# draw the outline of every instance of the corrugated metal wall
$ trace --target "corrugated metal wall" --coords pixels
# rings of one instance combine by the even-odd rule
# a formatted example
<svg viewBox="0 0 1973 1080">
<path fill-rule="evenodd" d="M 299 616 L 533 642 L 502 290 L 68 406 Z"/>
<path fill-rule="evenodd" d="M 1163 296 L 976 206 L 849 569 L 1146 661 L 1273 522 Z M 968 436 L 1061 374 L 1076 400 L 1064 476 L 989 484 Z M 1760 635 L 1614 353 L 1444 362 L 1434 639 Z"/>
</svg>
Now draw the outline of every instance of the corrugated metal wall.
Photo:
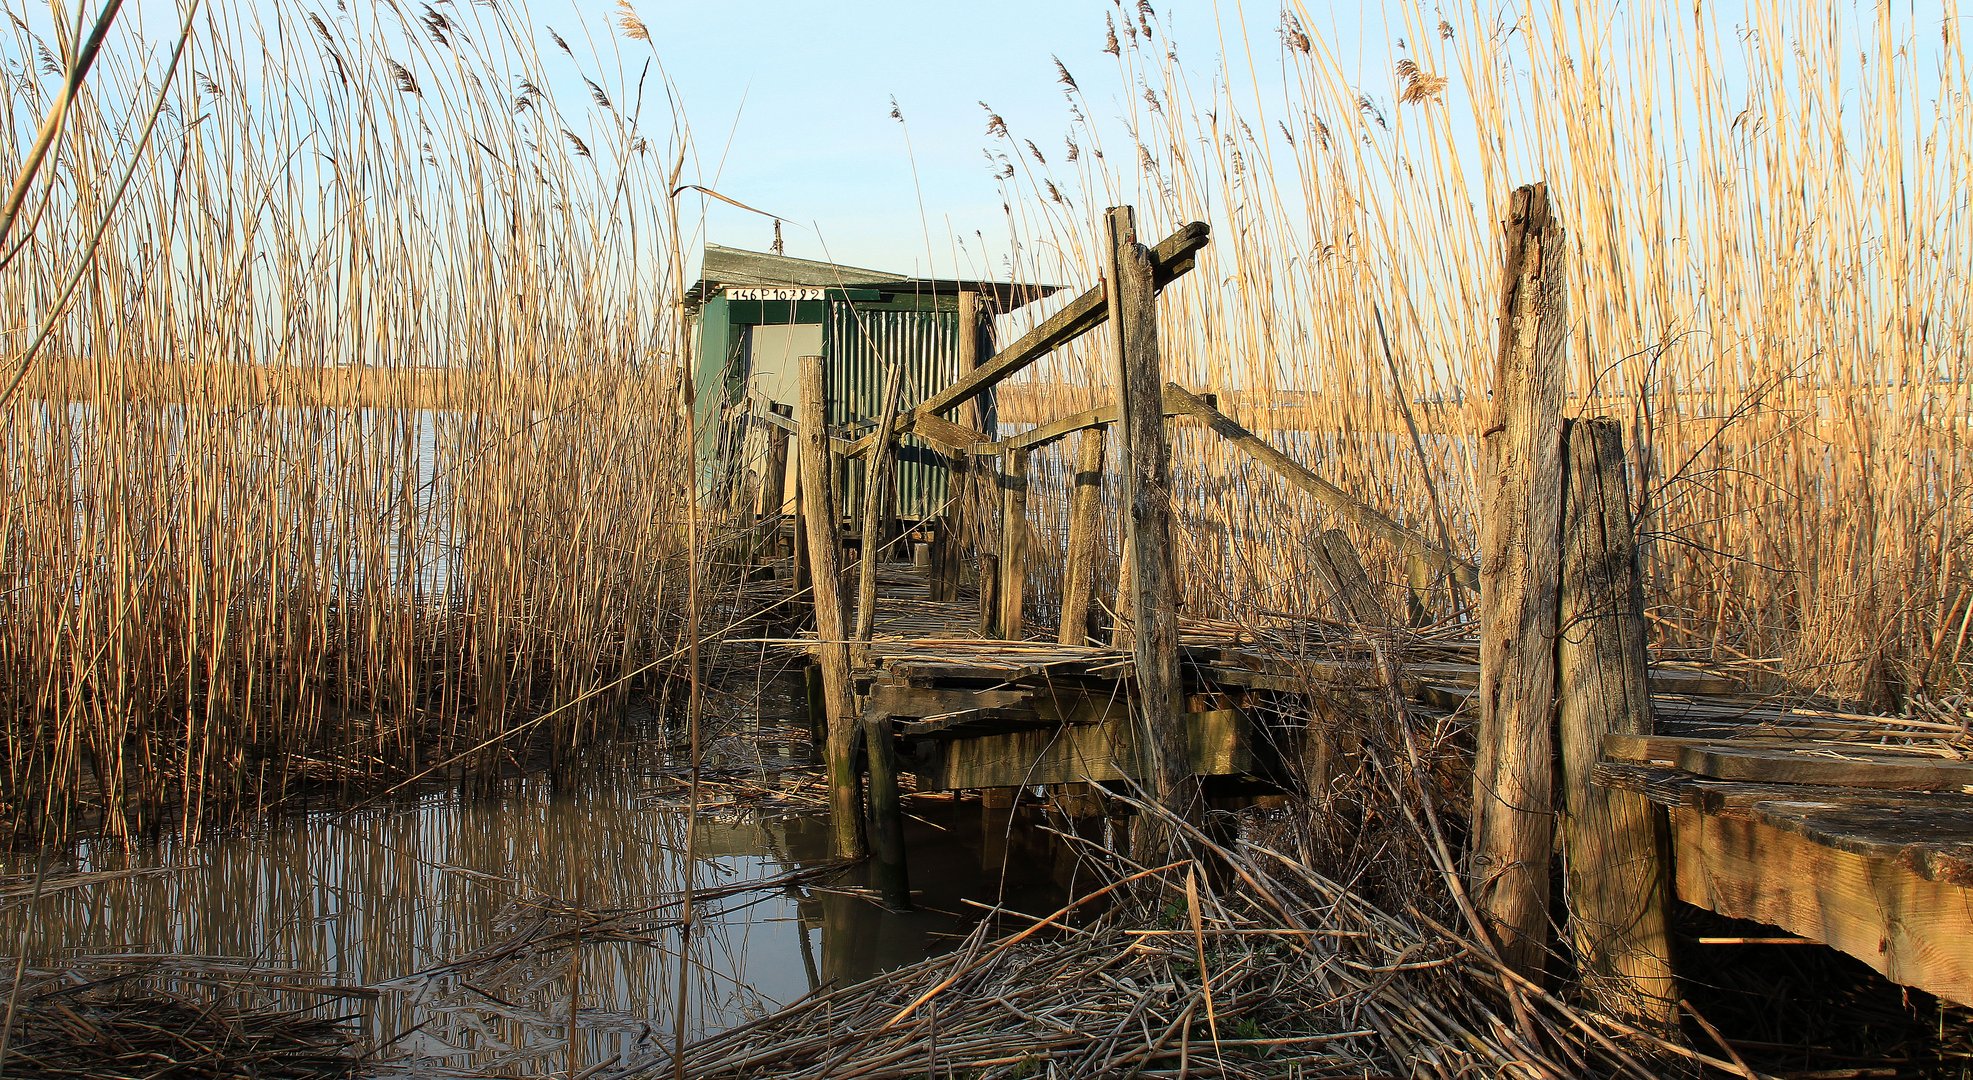
<svg viewBox="0 0 1973 1080">
<path fill-rule="evenodd" d="M 859 310 L 848 302 L 831 302 L 825 333 L 825 354 L 829 359 L 830 425 L 872 426 L 881 408 L 885 375 L 892 360 L 901 359 L 907 364 L 900 407 L 907 407 L 952 382 L 957 376 L 958 317 L 956 313 Z M 913 436 L 901 441 L 897 476 L 898 514 L 907 519 L 927 517 L 939 513 L 947 494 L 947 472 L 940 454 Z M 843 494 L 852 510 L 860 508 L 863 495 L 863 467 L 852 461 Z"/>
</svg>

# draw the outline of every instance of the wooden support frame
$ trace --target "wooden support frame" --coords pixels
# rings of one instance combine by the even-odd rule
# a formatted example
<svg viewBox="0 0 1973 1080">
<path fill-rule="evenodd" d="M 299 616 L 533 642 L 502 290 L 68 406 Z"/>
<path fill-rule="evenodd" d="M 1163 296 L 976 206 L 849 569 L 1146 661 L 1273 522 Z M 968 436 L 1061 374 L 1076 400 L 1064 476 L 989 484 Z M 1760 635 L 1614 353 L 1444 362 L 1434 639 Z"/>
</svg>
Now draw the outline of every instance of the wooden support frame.
<svg viewBox="0 0 1973 1080">
<path fill-rule="evenodd" d="M 997 353 L 951 385 L 923 401 L 899 420 L 899 434 L 914 433 L 920 417 L 942 413 L 968 402 L 1062 346 L 1113 318 L 1105 285 L 1097 285 L 1082 294 L 1005 349 Z M 1172 233 L 1147 253 L 1153 293 L 1194 267 L 1197 255 L 1210 241 L 1210 229 L 1205 222 L 1191 222 Z M 853 444 L 854 453 L 866 452 L 873 439 L 867 437 Z"/>
<path fill-rule="evenodd" d="M 1319 476 L 1217 409 L 1212 402 L 1174 383 L 1166 386 L 1166 400 L 1176 415 L 1193 417 L 1301 490 L 1310 495 L 1351 524 L 1382 536 L 1446 573 L 1469 589 L 1479 589 L 1479 573 L 1477 567 L 1455 556 Z"/>
</svg>

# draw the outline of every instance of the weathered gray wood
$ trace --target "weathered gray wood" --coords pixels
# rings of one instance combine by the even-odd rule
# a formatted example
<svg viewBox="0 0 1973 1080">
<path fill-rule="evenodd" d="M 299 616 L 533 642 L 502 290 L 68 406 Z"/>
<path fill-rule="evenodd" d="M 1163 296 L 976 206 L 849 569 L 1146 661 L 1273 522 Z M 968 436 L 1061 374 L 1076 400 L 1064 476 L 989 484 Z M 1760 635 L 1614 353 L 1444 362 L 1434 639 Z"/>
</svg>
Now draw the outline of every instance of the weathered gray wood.
<svg viewBox="0 0 1973 1080">
<path fill-rule="evenodd" d="M 1558 653 L 1559 735 L 1564 792 L 1560 825 L 1568 888 L 1569 927 L 1585 989 L 1606 1010 L 1667 1032 L 1678 1020 L 1668 921 L 1671 893 L 1668 829 L 1663 815 L 1640 794 L 1594 785 L 1593 773 L 1609 735 L 1651 736 L 1653 729 L 1643 608 L 1620 428 L 1611 420 L 1584 420 L 1567 425 L 1564 438 L 1566 470 Z"/>
<path fill-rule="evenodd" d="M 1023 609 L 1025 594 L 1028 525 L 1026 508 L 1029 482 L 1027 452 L 1017 452 L 1004 458 L 1001 482 L 1001 517 L 997 630 L 998 636 L 1011 640 L 1020 640 L 1024 633 Z"/>
<path fill-rule="evenodd" d="M 883 902 L 895 911 L 911 908 L 895 745 L 891 716 L 879 708 L 870 708 L 863 714 L 862 723 L 868 773 L 868 824 L 871 841 L 873 884 Z"/>
<path fill-rule="evenodd" d="M 1101 427 L 1087 429 L 1081 437 L 1076 471 L 1071 481 L 1069 519 L 1058 641 L 1066 645 L 1084 645 L 1090 643 L 1090 613 L 1095 587 L 1095 562 L 1098 548 L 1104 454 L 1107 432 Z"/>
<path fill-rule="evenodd" d="M 1201 398 L 1174 383 L 1166 387 L 1169 399 L 1181 414 L 1192 416 L 1309 495 L 1349 523 L 1382 536 L 1431 563 L 1468 588 L 1478 588 L 1478 571 L 1474 566 L 1437 547 L 1422 535 L 1386 516 L 1300 464 Z"/>
<path fill-rule="evenodd" d="M 858 730 L 843 609 L 835 504 L 830 497 L 814 498 L 826 485 L 807 485 L 806 478 L 827 477 L 832 473 L 826 426 L 825 361 L 821 356 L 804 356 L 799 359 L 800 399 L 798 413 L 801 474 L 804 478 L 804 529 L 812 577 L 812 599 L 816 617 L 817 661 L 821 668 L 827 726 L 826 762 L 835 851 L 839 857 L 854 858 L 865 854 L 855 755 Z"/>
<path fill-rule="evenodd" d="M 996 441 L 975 446 L 972 451 L 977 455 L 1001 454 L 1017 450 L 1036 450 L 1068 436 L 1093 428 L 1114 425 L 1118 418 L 1118 405 L 1110 402 Z M 1165 389 L 1164 412 L 1167 418 L 1198 419 L 1193 415 L 1198 401 L 1212 409 L 1217 410 L 1218 395 L 1213 393 L 1194 395 L 1173 384 Z"/>
<path fill-rule="evenodd" d="M 959 600 L 969 525 L 973 462 L 967 448 L 956 448 L 948 457 L 948 501 L 938 531 L 942 541 L 931 587 L 931 599 L 949 603 Z M 967 379 L 977 368 L 990 336 L 990 326 L 979 294 L 965 290 L 958 297 L 958 335 L 955 361 L 959 380 Z M 979 401 L 970 398 L 955 405 L 951 422 L 928 410 L 918 417 L 933 422 L 927 426 L 928 433 L 942 425 L 973 433 L 981 426 Z"/>
<path fill-rule="evenodd" d="M 1111 315 L 1105 286 L 1099 285 L 1084 292 L 1055 314 L 942 391 L 923 401 L 900 421 L 900 433 L 911 433 L 919 416 L 944 412 L 975 398 L 1065 344 L 1098 327 Z M 1191 269 L 1211 234 L 1205 222 L 1192 222 L 1175 231 L 1148 253 L 1154 291 Z"/>
<path fill-rule="evenodd" d="M 1319 578 L 1342 619 L 1370 629 L 1389 628 L 1390 621 L 1351 541 L 1342 530 L 1332 529 L 1322 534 L 1318 541 L 1313 560 Z"/>
<path fill-rule="evenodd" d="M 1561 414 L 1568 332 L 1563 230 L 1542 184 L 1515 190 L 1506 222 L 1498 346 L 1491 425 L 1482 434 L 1480 571 L 1481 619 L 1480 711 L 1473 795 L 1472 895 L 1504 960 L 1521 974 L 1539 980 L 1546 956 L 1553 835 L 1552 793 L 1557 585 L 1560 576 Z"/>
<path fill-rule="evenodd" d="M 1126 544 L 1132 559 L 1131 598 L 1132 636 L 1137 711 L 1145 736 L 1141 744 L 1149 755 L 1150 792 L 1161 806 L 1184 820 L 1196 820 L 1202 809 L 1200 790 L 1189 764 L 1178 649 L 1177 588 L 1173 549 L 1170 466 L 1163 411 L 1164 387 L 1158 341 L 1155 268 L 1149 252 L 1138 242 L 1133 209 L 1116 206 L 1106 215 L 1109 244 L 1108 306 L 1120 386 L 1119 417 Z M 1142 815 L 1132 840 L 1133 856 L 1141 861 L 1164 858 L 1172 840 L 1167 824 L 1152 815 Z"/>
</svg>

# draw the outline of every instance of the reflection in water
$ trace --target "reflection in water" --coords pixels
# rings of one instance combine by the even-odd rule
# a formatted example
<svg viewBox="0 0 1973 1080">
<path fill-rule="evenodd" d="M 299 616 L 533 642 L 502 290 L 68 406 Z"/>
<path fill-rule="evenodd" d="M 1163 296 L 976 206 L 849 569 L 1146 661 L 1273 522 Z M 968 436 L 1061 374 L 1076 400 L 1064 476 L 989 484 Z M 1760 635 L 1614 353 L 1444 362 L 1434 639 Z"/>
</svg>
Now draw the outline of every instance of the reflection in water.
<svg viewBox="0 0 1973 1080">
<path fill-rule="evenodd" d="M 170 867 L 170 872 L 103 881 L 0 910 L 0 952 L 23 942 L 33 968 L 91 967 L 86 958 L 137 952 L 163 954 L 165 972 L 246 962 L 290 985 L 312 974 L 379 993 L 329 1008 L 361 1012 L 367 1035 L 418 1074 L 465 1069 L 522 1075 L 565 1070 L 572 997 L 580 1068 L 651 1058 L 668 1050 L 677 982 L 677 902 L 684 872 L 686 814 L 649 796 L 665 782 L 661 746 L 620 744 L 612 766 L 585 769 L 579 783 L 524 778 L 496 797 L 467 800 L 444 790 L 357 812 L 324 811 L 292 816 L 247 834 L 125 856 L 103 844 L 81 850 L 74 870 Z M 829 870 L 827 821 L 809 814 L 701 817 L 693 874 L 704 899 L 692 937 L 688 1021 L 695 1036 L 738 1024 L 829 984 L 849 983 L 945 949 L 980 916 L 964 897 L 1034 913 L 1060 904 L 1064 866 L 1048 836 L 971 802 L 930 795 L 906 803 L 916 912 L 887 913 L 862 893 L 861 869 Z"/>
</svg>

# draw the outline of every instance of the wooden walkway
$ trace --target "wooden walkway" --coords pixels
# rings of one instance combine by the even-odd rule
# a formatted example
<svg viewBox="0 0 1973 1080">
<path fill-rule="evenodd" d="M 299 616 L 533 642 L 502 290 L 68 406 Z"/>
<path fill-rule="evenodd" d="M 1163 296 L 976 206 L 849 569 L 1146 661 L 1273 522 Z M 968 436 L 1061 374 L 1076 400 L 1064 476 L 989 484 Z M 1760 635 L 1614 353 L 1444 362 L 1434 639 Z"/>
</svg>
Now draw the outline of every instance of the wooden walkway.
<svg viewBox="0 0 1973 1080">
<path fill-rule="evenodd" d="M 987 472 L 997 506 L 955 500 L 946 518 L 913 526 L 931 543 L 923 564 L 881 562 L 860 582 L 843 572 L 845 548 L 870 549 L 903 526 L 875 518 L 883 484 L 871 484 L 864 512 L 799 496 L 793 537 L 763 595 L 808 608 L 819 631 L 779 641 L 814 658 L 814 706 L 826 734 L 836 836 L 844 854 L 862 854 L 862 821 L 894 902 L 908 902 L 896 804 L 900 773 L 921 789 L 1001 791 L 1045 785 L 1126 785 L 1168 806 L 1190 791 L 1252 791 L 1322 782 L 1309 759 L 1332 753 L 1306 719 L 1339 701 L 1382 709 L 1392 684 L 1416 720 L 1470 723 L 1476 733 L 1468 887 L 1509 963 L 1540 977 L 1551 919 L 1548 880 L 1558 853 L 1568 870 L 1567 917 L 1580 964 L 1630 988 L 1605 1006 L 1657 1025 L 1676 1020 L 1666 909 L 1677 899 L 1844 949 L 1894 980 L 1973 1006 L 1973 739 L 1967 715 L 1873 716 L 1766 700 L 1726 673 L 1646 660 L 1620 438 L 1614 424 L 1564 421 L 1533 385 L 1494 397 L 1510 437 L 1531 423 L 1550 432 L 1567 460 L 1490 462 L 1492 489 L 1531 521 L 1554 513 L 1551 559 L 1486 574 L 1336 488 L 1218 411 L 1211 397 L 1156 381 L 1155 337 L 1141 332 L 1157 287 L 1183 273 L 1204 239 L 1203 226 L 1188 226 L 1152 249 L 1118 243 L 1107 278 L 1128 295 L 1131 258 L 1139 259 L 1137 308 L 1118 300 L 1125 377 L 1120 403 L 994 440 L 967 424 L 965 403 L 1070 339 L 1105 324 L 1104 285 L 1090 291 L 1009 348 L 966 361 L 960 381 L 908 410 L 891 403 L 873 433 L 829 432 L 822 419 L 822 359 L 807 357 L 799 416 L 767 420 L 783 461 L 790 427 L 802 443 L 797 476 L 824 476 L 859 455 L 880 478 L 888 448 L 907 431 L 946 447 L 956 476 Z M 1090 559 L 1106 427 L 1124 427 L 1123 475 L 1169 484 L 1165 422 L 1202 423 L 1328 509 L 1356 535 L 1395 545 L 1429 573 L 1481 592 L 1478 613 L 1447 632 L 1394 626 L 1342 529 L 1320 538 L 1329 611 L 1257 627 L 1179 619 L 1165 508 L 1124 491 L 1124 544 L 1133 572 L 1113 599 L 1132 615 L 1125 645 L 1095 645 Z M 1026 623 L 1027 455 L 1045 442 L 1092 430 L 1072 482 L 1064 620 L 1075 630 L 1040 642 Z M 779 548 L 782 477 L 764 504 Z M 963 553 L 956 538 L 998 534 L 996 545 Z M 1566 487 L 1572 501 L 1542 510 L 1543 491 Z M 868 593 L 876 616 L 859 631 L 859 596 Z M 1526 312 L 1503 312 L 1503 339 Z M 807 588 L 808 568 L 830 588 Z"/>
</svg>

